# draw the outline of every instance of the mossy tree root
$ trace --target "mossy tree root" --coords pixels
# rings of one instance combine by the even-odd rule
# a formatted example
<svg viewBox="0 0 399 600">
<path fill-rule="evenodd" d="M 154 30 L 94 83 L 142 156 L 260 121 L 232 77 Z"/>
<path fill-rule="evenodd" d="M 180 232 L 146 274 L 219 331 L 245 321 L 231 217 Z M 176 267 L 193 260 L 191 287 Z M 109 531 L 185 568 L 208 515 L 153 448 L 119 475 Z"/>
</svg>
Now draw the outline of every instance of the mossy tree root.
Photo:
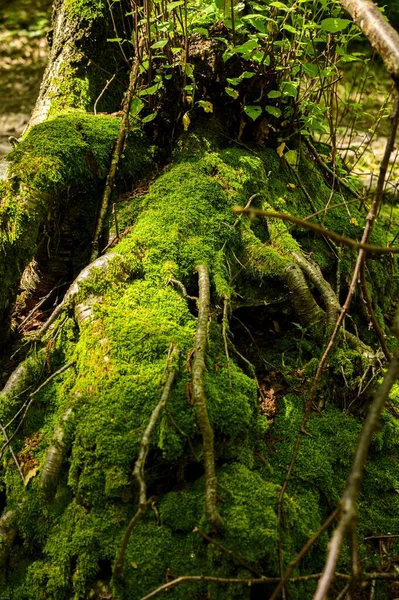
<svg viewBox="0 0 399 600">
<path fill-rule="evenodd" d="M 118 577 L 122 576 L 125 555 L 128 543 L 132 532 L 137 522 L 146 512 L 153 499 L 147 497 L 147 489 L 145 479 L 145 464 L 149 449 L 150 440 L 162 412 L 165 408 L 172 389 L 177 370 L 178 360 L 180 355 L 180 351 L 178 347 L 172 345 L 169 352 L 168 361 L 169 372 L 160 401 L 156 406 L 152 413 L 147 427 L 141 440 L 139 454 L 134 467 L 133 474 L 136 478 L 139 484 L 139 497 L 138 508 L 135 514 L 129 523 L 124 535 L 118 558 L 115 565 L 113 573 L 114 577 Z"/>
<path fill-rule="evenodd" d="M 309 260 L 299 253 L 294 252 L 293 256 L 302 269 L 317 288 L 319 290 L 323 300 L 327 315 L 327 324 L 329 328 L 334 327 L 336 321 L 340 310 L 340 305 L 336 295 L 330 285 L 325 279 L 319 266 L 314 262 Z"/>
<path fill-rule="evenodd" d="M 72 406 L 67 410 L 64 414 L 60 423 L 55 430 L 51 443 L 47 451 L 45 462 L 42 471 L 40 484 L 47 502 L 49 502 L 54 498 L 57 488 L 62 466 L 64 461 L 67 448 L 67 445 L 65 439 L 65 427 L 73 412 Z"/>
<path fill-rule="evenodd" d="M 215 470 L 214 433 L 209 420 L 204 384 L 205 360 L 210 303 L 210 285 L 208 267 L 200 264 L 197 268 L 199 281 L 198 320 L 198 326 L 196 334 L 194 357 L 192 370 L 193 380 L 193 393 L 194 405 L 203 440 L 203 449 L 205 472 L 205 508 L 207 519 L 216 530 L 220 529 L 223 523 L 216 506 L 216 490 L 217 482 Z"/>
</svg>

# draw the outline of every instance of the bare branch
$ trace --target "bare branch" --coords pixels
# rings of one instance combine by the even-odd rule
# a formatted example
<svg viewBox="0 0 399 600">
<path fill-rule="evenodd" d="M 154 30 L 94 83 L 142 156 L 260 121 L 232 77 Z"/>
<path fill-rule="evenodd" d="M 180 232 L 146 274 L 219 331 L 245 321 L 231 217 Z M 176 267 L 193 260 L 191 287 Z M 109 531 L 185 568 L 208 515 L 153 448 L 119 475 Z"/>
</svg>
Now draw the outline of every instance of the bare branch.
<svg viewBox="0 0 399 600">
<path fill-rule="evenodd" d="M 290 215 L 273 211 L 265 211 L 258 209 L 250 208 L 246 209 L 242 207 L 237 206 L 233 208 L 233 212 L 237 214 L 246 214 L 250 217 L 259 217 L 259 216 L 272 219 L 280 219 L 284 221 L 288 221 L 321 234 L 349 248 L 361 250 L 376 254 L 399 254 L 399 248 L 385 247 L 377 246 L 363 242 L 358 242 L 350 238 L 346 237 L 303 219 Z"/>
<path fill-rule="evenodd" d="M 326 520 L 320 528 L 309 539 L 294 559 L 290 563 L 284 575 L 275 589 L 273 593 L 270 597 L 270 600 L 276 600 L 280 592 L 284 586 L 289 580 L 295 568 L 313 545 L 326 530 L 337 517 L 339 513 L 339 509 L 336 509 Z"/>
<path fill-rule="evenodd" d="M 141 59 L 141 51 L 144 45 L 144 38 L 142 37 L 138 45 L 138 53 L 135 58 L 130 74 L 129 85 L 124 97 L 122 109 L 123 113 L 118 134 L 112 154 L 110 167 L 108 173 L 94 234 L 90 262 L 94 261 L 98 256 L 100 239 L 106 215 L 113 190 L 117 171 L 120 160 L 125 144 L 129 128 L 129 117 L 132 101 L 136 90 Z"/>
<path fill-rule="evenodd" d="M 376 393 L 364 423 L 355 454 L 345 490 L 341 500 L 341 517 L 330 543 L 327 561 L 313 600 L 323 600 L 327 593 L 332 580 L 344 538 L 355 526 L 357 515 L 357 506 L 359 490 L 363 477 L 364 470 L 372 437 L 377 427 L 382 410 L 392 388 L 399 376 L 399 347 L 389 365 L 387 373 L 380 387 Z M 396 317 L 397 322 L 399 318 L 399 312 Z"/>
</svg>

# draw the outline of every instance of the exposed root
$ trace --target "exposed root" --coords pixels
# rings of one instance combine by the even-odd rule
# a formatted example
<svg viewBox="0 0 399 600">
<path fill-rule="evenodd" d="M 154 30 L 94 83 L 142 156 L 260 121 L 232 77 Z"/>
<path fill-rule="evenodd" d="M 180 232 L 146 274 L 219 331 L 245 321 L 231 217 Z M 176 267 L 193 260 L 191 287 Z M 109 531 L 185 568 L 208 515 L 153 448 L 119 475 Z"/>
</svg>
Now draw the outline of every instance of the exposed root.
<svg viewBox="0 0 399 600">
<path fill-rule="evenodd" d="M 87 281 L 90 277 L 93 269 L 97 268 L 105 271 L 109 268 L 109 263 L 118 255 L 115 253 L 108 253 L 108 254 L 98 257 L 82 270 L 68 289 L 62 301 L 55 309 L 49 318 L 44 324 L 39 332 L 35 337 L 35 340 L 40 340 L 64 310 L 70 307 L 74 299 L 77 295 L 79 291 L 80 285 L 83 281 Z"/>
<path fill-rule="evenodd" d="M 38 393 L 56 377 L 71 367 L 75 365 L 76 361 L 74 360 L 69 362 L 55 372 L 49 377 L 33 392 L 29 396 L 22 408 L 19 412 L 22 412 L 22 416 L 16 428 L 10 437 L 6 441 L 3 445 L 0 450 L 0 457 L 2 456 L 5 449 L 10 444 L 11 440 L 15 437 L 22 425 L 24 421 L 28 411 Z M 15 419 L 12 419 L 11 423 Z"/>
<path fill-rule="evenodd" d="M 312 261 L 308 260 L 302 255 L 298 253 L 293 253 L 293 256 L 302 269 L 320 292 L 323 300 L 327 315 L 327 324 L 330 329 L 335 325 L 340 309 L 340 304 L 334 291 L 324 277 L 318 265 Z"/>
<path fill-rule="evenodd" d="M 15 510 L 10 510 L 6 511 L 0 519 L 0 566 L 4 563 L 8 553 L 12 546 L 15 538 L 17 534 L 17 529 L 13 526 L 13 522 L 16 514 Z"/>
<path fill-rule="evenodd" d="M 214 437 L 214 433 L 209 420 L 204 384 L 205 358 L 210 299 L 210 287 L 208 267 L 200 264 L 197 268 L 199 278 L 198 325 L 196 336 L 194 357 L 192 369 L 193 381 L 193 393 L 194 405 L 203 440 L 203 449 L 205 472 L 205 508 L 207 519 L 215 529 L 220 529 L 223 523 L 216 506 L 216 490 L 217 482 L 215 470 Z"/>
<path fill-rule="evenodd" d="M 54 497 L 56 492 L 61 470 L 65 457 L 66 450 L 65 437 L 65 426 L 72 413 L 73 409 L 69 408 L 62 417 L 62 421 L 57 427 L 54 433 L 52 441 L 48 449 L 44 465 L 42 471 L 40 483 L 42 489 L 48 502 L 50 502 Z"/>
<path fill-rule="evenodd" d="M 295 312 L 304 326 L 310 329 L 320 338 L 320 326 L 325 322 L 325 313 L 316 302 L 310 290 L 303 273 L 300 267 L 294 264 L 290 264 L 284 271 L 284 277 L 291 293 L 291 297 Z M 317 334 L 318 329 L 319 333 Z"/>
<path fill-rule="evenodd" d="M 151 415 L 150 420 L 144 433 L 141 441 L 139 453 L 133 472 L 139 484 L 139 497 L 138 508 L 135 514 L 131 520 L 125 532 L 118 558 L 115 565 L 113 573 L 114 577 L 119 577 L 122 575 L 126 548 L 132 532 L 137 522 L 146 512 L 153 499 L 151 498 L 147 499 L 147 491 L 145 479 L 145 464 L 149 448 L 149 444 L 152 434 L 162 412 L 165 408 L 171 392 L 177 369 L 177 364 L 180 353 L 180 351 L 177 347 L 172 345 L 168 358 L 169 372 L 160 401 L 154 409 Z"/>
</svg>

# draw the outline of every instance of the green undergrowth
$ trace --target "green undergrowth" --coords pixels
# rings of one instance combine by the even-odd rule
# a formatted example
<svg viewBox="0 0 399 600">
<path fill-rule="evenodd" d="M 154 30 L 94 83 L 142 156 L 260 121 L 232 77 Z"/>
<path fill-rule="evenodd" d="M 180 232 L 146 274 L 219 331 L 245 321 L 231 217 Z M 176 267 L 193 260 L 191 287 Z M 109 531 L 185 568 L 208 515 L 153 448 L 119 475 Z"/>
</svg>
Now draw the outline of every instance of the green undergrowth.
<svg viewBox="0 0 399 600">
<path fill-rule="evenodd" d="M 218 509 L 224 521 L 219 541 L 246 562 L 270 576 L 278 575 L 277 544 L 277 499 L 303 410 L 302 398 L 289 394 L 278 408 L 274 426 L 259 409 L 257 386 L 248 364 L 234 354 L 233 340 L 227 357 L 222 328 L 222 304 L 255 298 L 263 286 L 282 286 L 284 269 L 305 235 L 274 222 L 263 226 L 232 214 L 233 205 L 244 205 L 255 193 L 254 205 L 302 214 L 303 195 L 299 189 L 287 188 L 291 175 L 270 150 L 261 156 L 236 146 L 221 146 L 215 136 L 188 135 L 180 151 L 137 204 L 126 199 L 119 208 L 130 231 L 113 250 L 118 256 L 107 271 L 95 270 L 80 288 L 77 303 L 91 305 L 92 316 L 77 324 L 70 318 L 59 333 L 51 355 L 53 369 L 74 358 L 77 365 L 52 381 L 38 394 L 15 441 L 15 451 L 21 453 L 28 440 L 40 438 L 30 454 L 40 469 L 24 489 L 9 458 L 3 464 L 3 485 L 20 535 L 8 558 L 6 589 L 14 600 L 54 600 L 95 598 L 99 587 L 121 600 L 137 600 L 164 582 L 166 577 L 201 574 L 225 577 L 250 577 L 250 573 L 233 559 L 205 541 L 193 529 L 197 527 L 212 535 L 205 517 L 202 442 L 191 396 L 191 358 L 197 325 L 196 300 L 187 300 L 170 278 L 181 281 L 191 296 L 198 295 L 196 267 L 205 263 L 210 270 L 212 301 L 206 360 L 205 387 L 210 420 L 215 433 Z M 284 508 L 284 560 L 290 560 L 333 509 L 344 484 L 361 423 L 353 417 L 329 405 L 324 414 L 312 416 L 309 427 L 312 437 L 305 437 Z M 109 580 L 127 524 L 137 509 L 137 487 L 132 472 L 144 431 L 165 385 L 171 344 L 181 349 L 175 383 L 150 443 L 145 474 L 148 494 L 154 503 L 136 527 L 128 544 L 122 580 Z M 383 468 L 387 474 L 386 503 L 397 507 L 390 487 L 396 485 L 396 424 L 387 414 L 386 434 L 377 436 L 367 482 L 372 500 L 361 522 L 362 533 L 386 527 L 373 469 Z M 62 424 L 68 449 L 54 500 L 46 504 L 40 485 L 40 476 L 55 429 Z M 200 584 L 178 586 L 168 594 L 172 598 L 250 598 L 249 587 Z M 320 570 L 327 541 L 324 536 L 307 556 L 303 573 Z M 314 583 L 289 588 L 293 598 L 311 597 Z M 5 419 L 25 397 L 7 398 Z M 91 181 L 93 173 L 80 163 L 80 177 Z M 70 174 L 62 166 L 57 184 L 65 185 Z M 295 362 L 297 347 L 287 349 L 287 361 Z M 49 180 L 39 179 L 40 185 L 56 185 L 54 174 Z M 82 139 L 74 154 L 86 152 Z M 384 448 L 390 447 L 391 458 L 383 458 Z M 58 160 L 67 161 L 69 145 Z M 24 157 L 20 155 L 15 167 L 22 169 Z"/>
</svg>

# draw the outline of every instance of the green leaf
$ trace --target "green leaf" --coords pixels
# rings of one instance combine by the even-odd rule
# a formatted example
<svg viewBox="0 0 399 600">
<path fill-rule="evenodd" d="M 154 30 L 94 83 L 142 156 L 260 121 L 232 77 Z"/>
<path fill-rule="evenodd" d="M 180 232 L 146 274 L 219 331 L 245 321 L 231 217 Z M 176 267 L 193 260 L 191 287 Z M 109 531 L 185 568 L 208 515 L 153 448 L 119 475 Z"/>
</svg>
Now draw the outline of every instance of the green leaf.
<svg viewBox="0 0 399 600">
<path fill-rule="evenodd" d="M 138 115 L 144 106 L 144 102 L 139 98 L 138 97 L 134 97 L 132 101 L 131 106 L 130 112 L 133 117 L 138 116 Z"/>
<path fill-rule="evenodd" d="M 317 66 L 317 65 L 310 63 L 303 63 L 302 65 L 304 72 L 308 75 L 312 77 L 317 77 L 318 75 L 319 70 Z"/>
<path fill-rule="evenodd" d="M 281 89 L 283 96 L 296 98 L 297 94 L 297 87 L 295 83 L 293 82 L 283 82 L 281 86 Z"/>
<path fill-rule="evenodd" d="M 321 29 L 329 33 L 335 33 L 340 32 L 344 30 L 351 24 L 351 20 L 346 19 L 334 18 L 328 18 L 321 21 Z"/>
<path fill-rule="evenodd" d="M 238 91 L 232 88 L 226 87 L 225 90 L 227 94 L 235 99 L 239 97 Z"/>
<path fill-rule="evenodd" d="M 280 108 L 268 105 L 268 106 L 265 107 L 265 110 L 270 114 L 278 118 L 280 117 L 282 113 Z"/>
<path fill-rule="evenodd" d="M 202 35 L 207 38 L 209 37 L 209 33 L 208 29 L 201 27 L 194 27 L 192 31 L 193 33 L 197 33 L 201 35 Z"/>
<path fill-rule="evenodd" d="M 244 112 L 254 121 L 260 116 L 262 112 L 262 108 L 260 106 L 256 105 L 248 105 L 244 107 Z"/>
<path fill-rule="evenodd" d="M 299 34 L 298 30 L 295 29 L 295 28 L 288 24 L 285 24 L 283 27 L 283 29 L 287 30 L 287 31 L 295 34 Z"/>
<path fill-rule="evenodd" d="M 253 72 L 244 71 L 240 76 L 240 79 L 249 79 L 255 76 L 255 73 Z"/>
<path fill-rule="evenodd" d="M 293 150 L 288 150 L 284 155 L 284 157 L 288 164 L 289 164 L 292 166 L 296 166 L 297 162 L 297 151 Z"/>
<path fill-rule="evenodd" d="M 248 41 L 241 45 L 235 47 L 235 51 L 240 54 L 245 54 L 243 55 L 249 54 L 258 46 L 258 42 L 255 40 L 248 40 Z"/>
<path fill-rule="evenodd" d="M 167 4 L 167 8 L 168 12 L 173 11 L 176 7 L 181 6 L 184 4 L 184 0 L 177 0 L 173 2 Z"/>
<path fill-rule="evenodd" d="M 235 86 L 240 84 L 241 80 L 240 78 L 227 78 L 227 82 L 231 85 Z"/>
<path fill-rule="evenodd" d="M 211 102 L 207 101 L 199 100 L 198 103 L 198 105 L 202 107 L 206 113 L 213 113 L 213 106 Z"/>
<path fill-rule="evenodd" d="M 281 2 L 277 1 L 274 1 L 270 3 L 270 6 L 273 6 L 281 10 L 288 12 L 289 8 L 289 7 Z"/>
<path fill-rule="evenodd" d="M 157 111 L 156 111 L 148 115 L 141 120 L 143 121 L 141 122 L 146 123 L 150 122 L 155 119 L 157 115 Z"/>
<path fill-rule="evenodd" d="M 163 48 L 167 45 L 168 41 L 168 39 L 161 39 L 163 40 L 159 40 L 151 45 L 151 48 L 154 49 Z"/>
<path fill-rule="evenodd" d="M 266 95 L 270 98 L 277 98 L 281 97 L 281 91 L 277 90 L 272 90 Z"/>
<path fill-rule="evenodd" d="M 123 38 L 119 38 L 119 37 L 117 38 L 109 38 L 108 37 L 107 42 L 115 42 L 119 43 L 123 41 Z"/>
</svg>

